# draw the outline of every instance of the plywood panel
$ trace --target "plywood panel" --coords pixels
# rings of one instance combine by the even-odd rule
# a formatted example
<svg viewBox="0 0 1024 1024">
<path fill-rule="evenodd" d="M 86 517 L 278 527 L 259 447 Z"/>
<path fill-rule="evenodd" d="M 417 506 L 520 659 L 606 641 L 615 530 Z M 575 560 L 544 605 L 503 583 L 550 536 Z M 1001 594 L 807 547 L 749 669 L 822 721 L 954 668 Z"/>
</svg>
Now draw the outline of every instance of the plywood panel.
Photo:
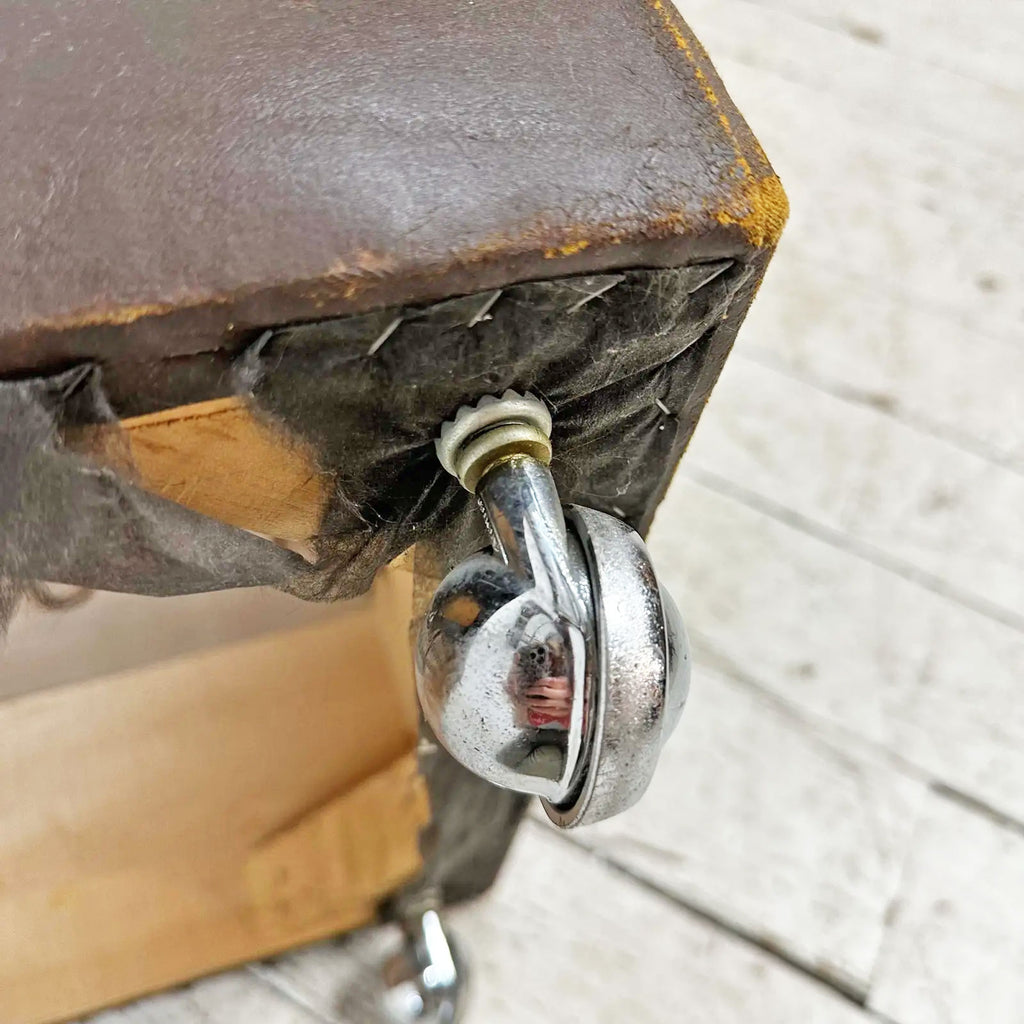
<svg viewBox="0 0 1024 1024">
<path fill-rule="evenodd" d="M 410 671 L 397 672 L 394 633 L 407 627 L 411 582 L 409 574 L 395 574 L 376 595 L 345 609 L 326 621 L 133 671 L 0 703 L 0 1021 L 17 1024 L 57 1019 L 365 922 L 379 900 L 418 869 L 418 828 L 426 821 L 425 793 L 414 762 L 417 722 Z"/>
<path fill-rule="evenodd" d="M 106 465 L 133 473 L 142 487 L 209 517 L 280 540 L 301 543 L 317 534 L 331 488 L 331 476 L 320 472 L 312 448 L 256 416 L 240 397 L 228 397 L 187 405 L 124 420 L 117 430 L 99 426 L 66 438 L 69 445 Z"/>
<path fill-rule="evenodd" d="M 274 632 L 291 630 L 338 616 L 339 607 L 324 603 L 307 602 L 270 588 L 242 588 L 233 590 L 168 597 L 157 597 L 109 592 L 92 592 L 84 602 L 66 610 L 46 610 L 24 600 L 0 646 L 0 700 L 131 670 L 230 643 L 234 643 Z"/>
</svg>

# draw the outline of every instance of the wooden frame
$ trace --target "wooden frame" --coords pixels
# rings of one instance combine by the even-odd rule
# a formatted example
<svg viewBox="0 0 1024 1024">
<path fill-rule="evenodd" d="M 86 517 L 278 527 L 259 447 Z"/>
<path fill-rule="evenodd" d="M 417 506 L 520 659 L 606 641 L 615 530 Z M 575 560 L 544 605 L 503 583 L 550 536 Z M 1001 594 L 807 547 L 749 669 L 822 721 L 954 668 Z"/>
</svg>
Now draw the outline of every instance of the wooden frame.
<svg viewBox="0 0 1024 1024">
<path fill-rule="evenodd" d="M 411 573 L 393 569 L 383 574 L 370 597 L 338 607 L 318 621 L 71 685 L 29 693 L 0 702 L 0 1022 L 35 1024 L 60 1020 L 371 921 L 379 902 L 421 867 L 417 836 L 429 813 L 416 763 L 417 719 L 407 641 L 412 592 Z M 52 635 L 60 637 L 61 619 L 55 614 Z M 173 616 L 174 599 L 162 601 Z"/>
</svg>

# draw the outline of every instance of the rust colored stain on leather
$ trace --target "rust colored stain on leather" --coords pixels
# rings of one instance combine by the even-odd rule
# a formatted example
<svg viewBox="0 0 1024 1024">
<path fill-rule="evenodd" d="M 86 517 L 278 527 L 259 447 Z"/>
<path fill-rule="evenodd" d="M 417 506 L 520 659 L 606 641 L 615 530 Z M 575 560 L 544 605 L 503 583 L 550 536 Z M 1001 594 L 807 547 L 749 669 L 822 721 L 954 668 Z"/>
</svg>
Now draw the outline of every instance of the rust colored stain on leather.
<svg viewBox="0 0 1024 1024">
<path fill-rule="evenodd" d="M 91 0 L 15 0 L 0 11 L 0 124 L 6 156 L 0 193 L 0 372 L 41 367 L 83 357 L 149 359 L 222 348 L 259 326 L 334 316 L 569 273 L 751 254 L 774 244 L 785 216 L 785 199 L 766 159 L 689 31 L 663 0 L 523 0 L 469 4 L 468 0 L 351 0 L 345 3 L 238 0 L 96 3 Z"/>
</svg>

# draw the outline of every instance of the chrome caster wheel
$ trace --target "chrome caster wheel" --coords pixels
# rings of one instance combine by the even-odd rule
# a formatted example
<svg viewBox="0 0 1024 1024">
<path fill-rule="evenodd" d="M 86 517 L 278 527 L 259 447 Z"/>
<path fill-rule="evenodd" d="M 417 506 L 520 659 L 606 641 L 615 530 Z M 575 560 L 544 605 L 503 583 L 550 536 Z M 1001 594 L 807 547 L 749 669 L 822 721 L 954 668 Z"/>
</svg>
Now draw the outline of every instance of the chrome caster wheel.
<svg viewBox="0 0 1024 1024">
<path fill-rule="evenodd" d="M 478 500 L 492 536 L 493 551 L 474 554 L 450 573 L 438 588 L 420 633 L 417 652 L 417 685 L 423 713 L 443 746 L 462 764 L 495 785 L 539 796 L 551 821 L 564 828 L 600 821 L 633 805 L 648 787 L 661 746 L 679 719 L 689 686 L 689 654 L 680 616 L 668 594 L 659 586 L 641 537 L 620 520 L 593 509 L 561 505 L 549 470 L 551 419 L 546 407 L 534 397 L 507 392 L 500 398 L 487 397 L 443 427 L 437 445 L 439 460 Z"/>
</svg>

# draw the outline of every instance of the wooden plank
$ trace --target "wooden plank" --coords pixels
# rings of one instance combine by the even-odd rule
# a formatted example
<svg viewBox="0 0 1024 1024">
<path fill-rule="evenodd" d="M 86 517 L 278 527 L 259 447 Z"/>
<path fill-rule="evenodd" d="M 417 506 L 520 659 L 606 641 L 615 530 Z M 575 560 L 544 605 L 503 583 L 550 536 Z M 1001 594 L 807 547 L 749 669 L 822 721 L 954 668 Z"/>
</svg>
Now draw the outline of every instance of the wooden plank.
<svg viewBox="0 0 1024 1024">
<path fill-rule="evenodd" d="M 183 988 L 158 995 L 124 1008 L 101 1013 L 79 1024 L 197 1024 L 324 1024 L 321 1020 L 292 1001 L 264 984 L 248 972 L 236 971 L 205 979 Z"/>
<path fill-rule="evenodd" d="M 798 81 L 832 95 L 849 108 L 872 115 L 881 131 L 894 132 L 905 126 L 919 126 L 943 136 L 956 138 L 966 147 L 983 149 L 995 157 L 1020 157 L 1024 144 L 1015 130 L 1020 115 L 1013 91 L 936 65 L 926 70 L 909 66 L 904 58 L 887 47 L 863 46 L 863 40 L 830 30 L 783 9 L 781 3 L 770 11 L 765 4 L 751 0 L 728 0 L 725 8 L 711 0 L 678 0 L 677 4 L 710 54 L 739 58 L 778 77 Z M 912 23 L 920 32 L 920 20 Z"/>
<path fill-rule="evenodd" d="M 1017 172 L 1014 162 L 964 147 L 959 140 L 908 125 L 897 131 L 879 129 L 884 110 L 867 109 L 859 117 L 836 98 L 832 90 L 792 82 L 726 57 L 715 47 L 716 62 L 793 192 L 793 213 L 779 253 L 741 339 L 741 348 L 766 342 L 777 352 L 799 342 L 804 360 L 836 369 L 866 368 L 848 381 L 852 388 L 873 389 L 875 399 L 927 416 L 958 432 L 980 425 L 979 438 L 1011 449 L 1020 400 L 1017 374 L 1021 287 L 1013 247 L 1024 229 L 1014 201 Z M 727 8 L 702 11 L 719 30 L 727 23 L 734 51 L 738 43 L 790 47 L 783 25 L 764 25 L 765 34 L 748 33 L 748 21 L 724 17 Z M 885 357 L 887 391 L 871 376 L 873 356 Z"/>
<path fill-rule="evenodd" d="M 966 148 L 956 139 L 906 126 L 897 131 L 880 130 L 876 116 L 855 118 L 828 89 L 812 88 L 719 56 L 715 59 L 793 193 L 793 214 L 768 280 L 741 335 L 741 351 L 767 347 L 836 385 L 863 391 L 897 412 L 901 409 L 1020 456 L 1014 426 L 1021 411 L 1019 334 L 1021 283 L 1014 248 L 1024 229 L 1013 183 L 1020 175 L 1014 163 Z M 777 27 L 771 45 L 790 45 Z M 735 22 L 729 31 L 743 38 L 745 22 Z"/>
<path fill-rule="evenodd" d="M 1024 441 L 1019 426 L 1024 419 L 1024 349 L 1016 338 L 989 335 L 929 304 L 908 302 L 905 296 L 800 255 L 792 245 L 772 266 L 770 286 L 763 287 L 744 327 L 735 358 L 749 357 L 780 369 L 847 400 L 860 402 L 1016 471 L 1024 474 Z"/>
<path fill-rule="evenodd" d="M 892 924 L 877 970 L 869 1006 L 900 1024 L 1019 1024 L 1024 1006 L 1024 929 L 1020 915 L 1024 902 L 1024 834 L 935 795 L 915 842 L 900 895 L 892 910 Z"/>
<path fill-rule="evenodd" d="M 256 416 L 240 397 L 229 397 L 182 406 L 121 421 L 116 428 L 98 427 L 72 434 L 66 440 L 70 447 L 92 456 L 101 464 L 132 474 L 143 488 L 208 516 L 282 541 L 303 542 L 317 534 L 330 491 L 330 476 L 319 471 L 314 453 L 308 445 Z"/>
<path fill-rule="evenodd" d="M 22 1024 L 53 1020 L 363 923 L 372 917 L 377 902 L 419 868 L 418 832 L 426 817 L 425 792 L 416 767 L 417 716 L 407 656 L 403 673 L 395 672 L 397 652 L 404 652 L 412 583 L 409 573 L 394 573 L 385 590 L 321 622 L 114 676 L 0 702 L 0 1021 Z"/>
<path fill-rule="evenodd" d="M 710 405 L 717 412 L 700 426 L 688 454 L 688 465 L 711 473 L 874 550 L 882 556 L 927 575 L 978 606 L 990 605 L 1024 621 L 1024 477 L 933 436 L 925 435 L 867 406 L 850 404 L 795 379 L 748 361 L 735 360 L 725 369 Z"/>
<path fill-rule="evenodd" d="M 724 9 L 695 6 L 695 30 L 705 22 L 716 41 L 705 39 L 731 94 L 752 125 L 791 194 L 792 213 L 775 262 L 785 261 L 787 252 L 799 251 L 801 258 L 875 282 L 879 291 L 891 291 L 954 317 L 964 330 L 982 329 L 1011 340 L 1017 336 L 1021 313 L 1022 277 L 1016 242 L 1024 227 L 1014 185 L 1019 174 L 1015 157 L 1004 148 L 995 153 L 964 145 L 960 138 L 913 123 L 886 125 L 887 107 L 846 103 L 828 84 L 789 79 L 775 69 L 758 65 L 759 54 L 783 52 L 795 63 L 811 56 L 784 31 L 786 19 L 733 0 Z M 885 80 L 894 93 L 912 91 L 904 65 L 894 60 Z M 834 33 L 824 32 L 817 48 L 830 71 L 836 60 L 827 44 Z M 732 19 L 722 18 L 722 10 L 732 11 Z"/>
<path fill-rule="evenodd" d="M 702 487 L 680 475 L 657 515 L 650 542 L 657 567 L 684 611 L 692 640 L 702 653 L 733 674 L 751 680 L 811 716 L 859 736 L 941 780 L 1024 820 L 1024 704 L 1020 699 L 1024 638 L 1021 633 L 754 509 Z"/>
<path fill-rule="evenodd" d="M 860 997 L 866 994 L 884 931 L 886 911 L 895 892 L 925 789 L 923 783 L 900 772 L 887 759 L 807 722 L 770 698 L 697 662 L 689 705 L 681 725 L 663 751 L 655 779 L 643 801 L 625 814 L 571 836 L 642 878 L 807 967 L 809 971 Z"/>
<path fill-rule="evenodd" d="M 248 970 L 265 985 L 286 996 L 296 1004 L 308 1008 L 322 1024 L 383 1024 L 381 1010 L 384 992 L 382 968 L 395 953 L 400 942 L 397 927 L 389 926 L 363 929 L 336 941 L 324 942 L 265 961 L 249 965 Z M 471 985 L 477 985 L 475 949 L 465 948 L 472 973 Z M 465 1024 L 475 1024 L 470 1017 Z"/>
<path fill-rule="evenodd" d="M 646 1024 L 678 1024 L 681 1012 L 691 1024 L 790 1024 L 866 1024 L 869 1015 L 831 991 L 756 948 L 642 888 L 588 854 L 557 837 L 547 826 L 529 825 L 520 833 L 506 867 L 486 901 L 451 914 L 454 933 L 472 956 L 473 978 L 466 1020 L 505 1024 L 551 1019 L 609 1024 L 636 1021 Z M 357 952 L 367 967 L 354 972 L 346 963 L 348 947 L 322 946 L 282 958 L 269 968 L 260 968 L 326 1020 L 363 1023 L 371 1017 L 344 1014 L 346 1006 L 365 1007 L 374 982 L 365 948 Z"/>
<path fill-rule="evenodd" d="M 841 108 L 828 90 L 782 80 L 775 74 L 719 58 L 717 62 L 734 97 L 751 121 L 784 183 L 794 192 L 792 211 L 776 260 L 784 260 L 790 248 L 827 267 L 852 273 L 874 283 L 880 292 L 894 292 L 954 317 L 967 329 L 980 329 L 1011 339 L 1016 336 L 1021 310 L 1022 271 L 1015 255 L 1024 220 L 1013 200 L 1017 166 L 1006 158 L 964 150 L 963 143 L 903 126 L 899 132 L 880 131 L 875 117 L 858 118 Z"/>
<path fill-rule="evenodd" d="M 0 646 L 0 701 L 22 694 L 107 676 L 208 649 L 337 617 L 339 607 L 324 603 L 306 602 L 269 588 L 244 588 L 233 590 L 168 598 L 94 591 L 85 602 L 69 610 L 53 611 L 34 607 L 28 600 L 22 604 Z"/>
<path fill-rule="evenodd" d="M 854 11 L 841 0 L 755 0 L 761 8 L 787 12 L 848 36 L 867 46 L 877 46 L 891 52 L 901 60 L 919 62 L 925 69 L 934 67 L 989 83 L 1001 90 L 1024 91 L 1024 62 L 1020 61 L 1019 41 L 1024 35 L 1024 7 L 1013 0 L 975 0 L 971 4 L 937 3 L 933 0 L 903 0 L 899 4 L 886 0 L 861 0 Z"/>
</svg>

